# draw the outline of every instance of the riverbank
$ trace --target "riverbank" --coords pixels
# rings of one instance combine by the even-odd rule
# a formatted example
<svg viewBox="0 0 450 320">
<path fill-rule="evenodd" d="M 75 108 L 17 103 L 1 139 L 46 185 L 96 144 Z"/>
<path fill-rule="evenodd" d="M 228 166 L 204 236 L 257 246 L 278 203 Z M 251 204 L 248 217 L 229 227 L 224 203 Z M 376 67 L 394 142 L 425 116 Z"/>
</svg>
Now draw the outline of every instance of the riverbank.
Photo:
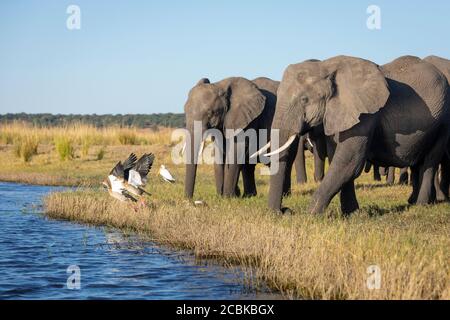
<svg viewBox="0 0 450 320">
<path fill-rule="evenodd" d="M 381 182 L 374 182 L 370 174 L 363 173 L 357 181 L 357 195 L 361 210 L 346 220 L 340 216 L 338 198 L 334 199 L 325 215 L 313 216 L 307 213 L 308 202 L 317 185 L 310 182 L 304 185 L 293 185 L 292 195 L 283 202 L 296 213 L 292 216 L 279 216 L 267 211 L 268 177 L 257 174 L 258 196 L 248 199 L 222 199 L 215 195 L 213 166 L 199 165 L 195 198 L 206 203 L 204 207 L 195 207 L 183 197 L 184 165 L 174 165 L 170 158 L 171 151 L 170 130 L 144 134 L 140 132 L 74 128 L 70 130 L 36 129 L 24 130 L 14 127 L 0 129 L 0 180 L 35 184 L 77 186 L 88 186 L 92 188 L 50 194 L 44 200 L 46 214 L 52 218 L 69 220 L 133 231 L 158 242 L 191 250 L 199 257 L 215 258 L 225 263 L 238 263 L 252 272 L 253 286 L 257 287 L 260 281 L 289 297 L 328 299 L 450 299 L 450 204 L 444 203 L 432 206 L 406 206 L 410 190 L 409 186 L 388 186 Z M 101 183 L 117 161 L 125 159 L 132 151 L 138 155 L 152 151 L 156 156 L 147 190 L 152 194 L 147 206 L 136 207 L 114 201 L 101 187 Z M 26 161 L 16 155 L 17 146 L 30 135 L 38 141 L 36 152 Z M 72 156 L 62 161 L 56 142 L 62 134 L 67 134 L 73 147 Z M 160 164 L 166 164 L 178 182 L 172 184 L 165 183 L 158 176 L 157 171 Z M 380 289 L 375 289 L 367 284 L 370 266 L 380 272 Z M 312 178 L 312 159 L 308 154 L 307 165 L 308 176 Z M 86 150 L 83 146 L 83 141 L 88 138 L 94 141 Z M 121 135 L 129 138 L 120 140 Z"/>
<path fill-rule="evenodd" d="M 45 211 L 49 217 L 76 221 L 97 225 L 105 225 L 134 232 L 158 242 L 191 250 L 199 257 L 218 259 L 226 263 L 237 263 L 254 271 L 255 282 L 261 281 L 288 297 L 312 299 L 450 299 L 449 257 L 450 205 L 442 204 L 431 207 L 416 207 L 404 208 L 398 205 L 398 200 L 406 196 L 405 187 L 387 187 L 391 199 L 383 201 L 377 207 L 374 188 L 361 188 L 358 195 L 364 205 L 362 210 L 348 219 L 337 217 L 335 203 L 326 216 L 315 216 L 305 213 L 308 196 L 292 197 L 287 201 L 298 213 L 293 216 L 277 216 L 265 210 L 265 199 L 262 195 L 254 199 L 228 200 L 217 199 L 212 195 L 206 201 L 209 206 L 195 207 L 181 198 L 180 193 L 160 190 L 154 192 L 159 196 L 150 199 L 147 206 L 138 207 L 113 201 L 102 191 L 80 191 L 53 193 L 45 198 Z M 380 289 L 367 288 L 368 268 L 375 265 L 381 273 Z"/>
</svg>

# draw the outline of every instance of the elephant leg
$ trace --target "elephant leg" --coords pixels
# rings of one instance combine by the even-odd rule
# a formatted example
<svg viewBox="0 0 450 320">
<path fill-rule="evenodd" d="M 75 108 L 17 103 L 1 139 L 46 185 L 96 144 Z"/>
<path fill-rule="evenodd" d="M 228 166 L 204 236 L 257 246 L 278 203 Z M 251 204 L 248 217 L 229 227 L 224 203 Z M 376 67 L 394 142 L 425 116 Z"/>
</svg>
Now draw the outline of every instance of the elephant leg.
<svg viewBox="0 0 450 320">
<path fill-rule="evenodd" d="M 407 185 L 408 183 L 409 177 L 408 173 L 408 169 L 407 167 L 400 169 L 399 184 L 402 185 Z"/>
<path fill-rule="evenodd" d="M 434 183 L 434 179 L 436 172 L 436 168 L 432 166 L 426 166 L 424 165 L 421 169 L 420 174 L 420 178 L 421 184 L 419 189 L 419 193 L 417 199 L 416 204 L 422 204 L 420 205 L 430 204 L 436 201 L 436 191 Z"/>
<path fill-rule="evenodd" d="M 436 191 L 434 183 L 437 168 L 444 155 L 444 152 L 447 140 L 447 135 L 442 135 L 437 141 L 425 158 L 420 172 L 420 177 L 421 183 L 417 200 L 417 204 L 430 204 L 436 201 Z"/>
<path fill-rule="evenodd" d="M 225 164 L 224 173 L 224 185 L 223 196 L 226 197 L 235 197 L 240 195 L 240 191 L 238 185 L 239 176 L 240 174 L 242 165 L 237 164 L 233 163 L 234 164 Z"/>
<path fill-rule="evenodd" d="M 387 169 L 386 167 L 379 167 L 379 174 L 382 176 L 386 176 L 388 174 Z"/>
<path fill-rule="evenodd" d="M 219 195 L 223 195 L 224 181 L 224 176 L 225 150 L 225 146 L 224 144 L 220 145 L 217 140 L 213 137 L 213 140 L 216 146 L 214 152 L 219 152 L 219 154 L 215 155 L 214 170 L 216 189 L 217 194 Z"/>
<path fill-rule="evenodd" d="M 314 176 L 315 182 L 319 182 L 323 180 L 324 176 L 325 167 L 326 149 L 323 139 L 317 139 L 315 142 L 313 150 L 314 158 Z"/>
<path fill-rule="evenodd" d="M 411 182 L 413 190 L 408 200 L 409 205 L 410 204 L 414 204 L 417 202 L 418 192 L 419 194 L 420 180 L 420 167 L 418 166 L 414 166 L 412 167 L 411 168 Z"/>
<path fill-rule="evenodd" d="M 335 141 L 332 139 L 335 137 L 331 136 L 325 138 L 326 142 L 326 151 L 329 165 L 330 165 L 334 156 L 336 149 L 337 145 Z"/>
<path fill-rule="evenodd" d="M 388 185 L 393 185 L 395 181 L 395 167 L 389 167 L 387 172 L 387 176 L 386 181 Z"/>
<path fill-rule="evenodd" d="M 440 185 L 440 171 L 438 167 L 436 170 L 436 172 L 434 178 L 434 185 L 436 192 L 436 200 L 439 201 L 445 201 L 446 199 L 446 197 Z"/>
<path fill-rule="evenodd" d="M 340 193 L 341 208 L 342 210 L 343 215 L 348 215 L 353 212 L 359 209 L 358 201 L 357 200 L 355 191 L 354 180 L 350 180 L 350 181 L 344 184 Z"/>
<path fill-rule="evenodd" d="M 374 165 L 373 168 L 373 179 L 376 181 L 381 181 L 380 168 L 378 165 Z"/>
<path fill-rule="evenodd" d="M 445 155 L 442 162 L 441 163 L 441 171 L 440 188 L 442 191 L 444 195 L 447 201 L 450 197 L 449 193 L 450 189 L 450 161 L 449 156 Z"/>
<path fill-rule="evenodd" d="M 306 163 L 305 158 L 305 146 L 304 148 L 306 138 L 304 135 L 299 138 L 298 151 L 295 160 L 295 165 L 297 184 L 302 184 L 307 183 Z"/>
<path fill-rule="evenodd" d="M 216 187 L 216 191 L 218 195 L 222 195 L 223 194 L 224 176 L 224 164 L 214 164 L 214 171 Z"/>
<path fill-rule="evenodd" d="M 243 180 L 244 192 L 243 196 L 245 197 L 249 197 L 256 196 L 257 194 L 255 179 L 255 169 L 256 165 L 254 164 L 244 164 L 242 168 L 242 176 Z"/>
<path fill-rule="evenodd" d="M 351 193 L 350 189 L 355 186 L 350 183 L 360 175 L 364 167 L 366 159 L 366 154 L 369 143 L 369 137 L 372 135 L 368 132 L 371 126 L 364 126 L 361 124 L 352 130 L 340 134 L 342 141 L 338 144 L 329 169 L 318 189 L 314 193 L 310 206 L 311 213 L 322 213 L 336 194 L 346 186 L 343 196 L 345 198 L 350 197 L 341 204 L 341 209 L 346 214 L 350 214 L 349 210 L 355 208 L 357 204 L 356 197 L 349 196 Z M 351 205 L 349 205 L 350 202 L 355 202 Z"/>
</svg>

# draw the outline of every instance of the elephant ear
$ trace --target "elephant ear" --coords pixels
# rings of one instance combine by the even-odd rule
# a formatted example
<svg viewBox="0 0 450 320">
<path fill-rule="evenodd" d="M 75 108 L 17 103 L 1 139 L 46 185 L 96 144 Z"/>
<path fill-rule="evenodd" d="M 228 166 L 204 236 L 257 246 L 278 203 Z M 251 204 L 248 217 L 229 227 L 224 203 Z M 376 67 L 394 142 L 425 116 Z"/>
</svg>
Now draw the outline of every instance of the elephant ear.
<svg viewBox="0 0 450 320">
<path fill-rule="evenodd" d="M 255 84 L 248 80 L 243 78 L 231 78 L 228 84 L 227 92 L 228 104 L 229 102 L 228 110 L 225 116 L 224 123 L 224 129 L 231 129 L 235 130 L 244 129 L 263 112 L 265 105 L 266 98 L 261 92 Z"/>
<path fill-rule="evenodd" d="M 390 94 L 386 80 L 378 65 L 363 59 L 342 56 L 327 60 L 323 62 L 330 80 L 333 84 L 333 94 L 327 103 L 324 118 L 324 127 L 326 135 L 333 135 L 351 128 L 360 122 L 360 116 L 363 114 L 374 114 L 385 106 Z"/>
</svg>

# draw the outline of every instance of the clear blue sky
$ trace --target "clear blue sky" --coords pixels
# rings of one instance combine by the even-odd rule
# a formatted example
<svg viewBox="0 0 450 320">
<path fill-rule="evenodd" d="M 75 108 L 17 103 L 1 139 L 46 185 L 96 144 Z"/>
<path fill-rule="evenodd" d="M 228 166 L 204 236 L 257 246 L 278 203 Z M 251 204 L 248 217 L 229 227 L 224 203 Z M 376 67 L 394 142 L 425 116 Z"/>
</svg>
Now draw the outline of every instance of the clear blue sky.
<svg viewBox="0 0 450 320">
<path fill-rule="evenodd" d="M 383 64 L 401 55 L 411 54 L 423 57 L 433 53 L 450 59 L 450 2 L 437 0 L 355 1 L 234 1 L 102 1 L 98 0 L 44 1 L 5 0 L 0 2 L 0 113 L 14 112 L 83 113 L 136 113 L 181 112 L 189 90 L 201 77 L 209 77 L 213 82 L 229 76 L 242 76 L 251 78 L 264 75 L 279 80 L 284 68 L 289 64 L 312 58 L 322 59 L 340 54 L 362 57 Z M 66 7 L 76 3 L 81 9 L 81 30 L 69 31 L 66 27 Z M 381 7 L 382 30 L 373 31 L 366 28 L 367 8 L 371 3 Z"/>
</svg>

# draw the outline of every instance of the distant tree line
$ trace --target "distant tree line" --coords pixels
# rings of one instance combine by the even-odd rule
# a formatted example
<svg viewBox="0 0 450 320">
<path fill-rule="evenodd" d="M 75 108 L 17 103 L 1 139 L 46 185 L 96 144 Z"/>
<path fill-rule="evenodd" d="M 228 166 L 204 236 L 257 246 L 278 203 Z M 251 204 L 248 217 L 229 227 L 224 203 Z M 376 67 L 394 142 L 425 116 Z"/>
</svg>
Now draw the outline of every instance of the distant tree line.
<svg viewBox="0 0 450 320">
<path fill-rule="evenodd" d="M 67 115 L 59 114 L 39 114 L 17 113 L 15 114 L 9 113 L 7 114 L 0 114 L 0 124 L 10 123 L 16 121 L 20 121 L 30 123 L 37 126 L 49 127 L 69 125 L 77 123 L 88 124 L 97 127 L 119 126 L 124 127 L 151 128 L 160 126 L 178 128 L 185 126 L 185 119 L 184 114 L 174 113 L 142 114 L 116 114 L 96 115 L 98 114 L 83 115 L 71 114 Z"/>
</svg>

